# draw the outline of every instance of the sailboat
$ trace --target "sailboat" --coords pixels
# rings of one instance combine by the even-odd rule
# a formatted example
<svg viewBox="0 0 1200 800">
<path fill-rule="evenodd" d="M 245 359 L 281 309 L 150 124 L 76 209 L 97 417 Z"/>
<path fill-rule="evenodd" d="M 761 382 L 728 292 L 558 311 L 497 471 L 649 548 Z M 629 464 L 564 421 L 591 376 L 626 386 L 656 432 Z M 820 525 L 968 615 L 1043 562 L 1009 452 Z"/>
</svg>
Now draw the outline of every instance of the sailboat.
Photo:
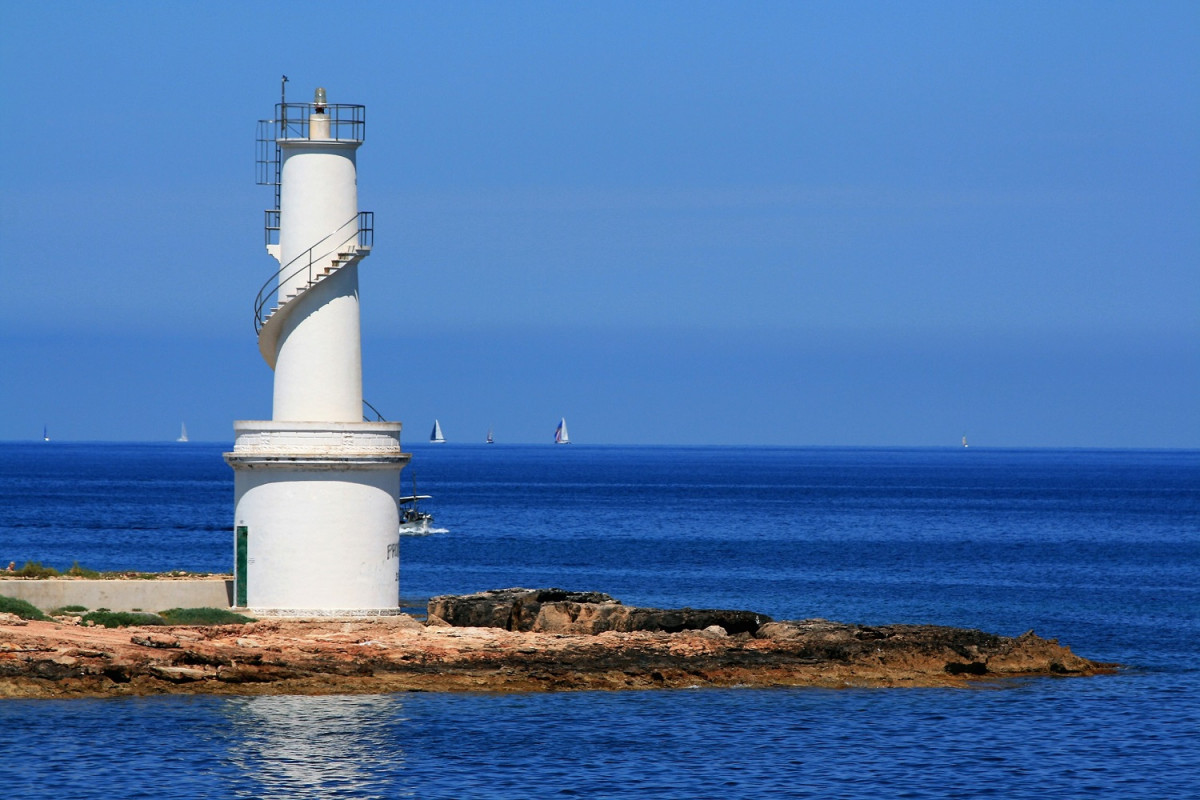
<svg viewBox="0 0 1200 800">
<path fill-rule="evenodd" d="M 962 447 L 965 448 L 969 447 L 967 437 L 965 434 L 962 437 Z"/>
<path fill-rule="evenodd" d="M 489 427 L 486 438 L 485 443 L 490 444 L 494 443 L 493 433 L 492 428 Z"/>
<path fill-rule="evenodd" d="M 181 423 L 181 432 L 179 436 L 176 441 L 179 442 L 187 442 L 189 441 L 185 423 Z"/>
<path fill-rule="evenodd" d="M 556 429 L 554 440 L 556 444 L 568 444 L 570 443 L 565 417 L 560 419 L 560 423 Z"/>
<path fill-rule="evenodd" d="M 49 442 L 50 438 L 48 434 L 48 426 L 44 425 L 43 434 L 43 442 Z"/>
<path fill-rule="evenodd" d="M 444 443 L 445 441 L 439 421 L 436 418 L 430 437 L 430 442 L 435 443 Z"/>
</svg>

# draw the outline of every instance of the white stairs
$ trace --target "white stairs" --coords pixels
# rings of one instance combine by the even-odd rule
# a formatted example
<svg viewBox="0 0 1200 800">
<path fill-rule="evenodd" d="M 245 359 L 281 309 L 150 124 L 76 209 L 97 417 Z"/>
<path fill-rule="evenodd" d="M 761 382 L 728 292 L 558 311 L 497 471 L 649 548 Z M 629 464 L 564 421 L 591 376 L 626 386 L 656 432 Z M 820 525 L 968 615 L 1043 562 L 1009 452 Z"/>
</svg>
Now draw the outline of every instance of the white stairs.
<svg viewBox="0 0 1200 800">
<path fill-rule="evenodd" d="M 312 288 L 322 283 L 340 272 L 346 267 L 358 262 L 370 254 L 371 246 L 350 243 L 339 248 L 337 253 L 331 257 L 325 266 L 316 268 L 308 281 L 285 295 L 277 298 L 277 305 L 271 308 L 263 318 L 258 335 L 260 353 L 273 370 L 276 364 L 278 343 L 283 326 L 283 322 L 297 307 L 304 305 L 295 301 L 309 294 Z"/>
</svg>

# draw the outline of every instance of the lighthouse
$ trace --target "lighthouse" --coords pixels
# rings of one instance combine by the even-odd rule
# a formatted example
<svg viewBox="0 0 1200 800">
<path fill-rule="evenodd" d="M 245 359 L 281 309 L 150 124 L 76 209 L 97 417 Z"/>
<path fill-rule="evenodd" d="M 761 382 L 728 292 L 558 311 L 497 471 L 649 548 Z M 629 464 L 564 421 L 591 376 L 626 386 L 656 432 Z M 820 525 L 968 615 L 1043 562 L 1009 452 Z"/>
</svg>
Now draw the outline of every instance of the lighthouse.
<svg viewBox="0 0 1200 800">
<path fill-rule="evenodd" d="M 373 246 L 373 214 L 358 209 L 356 156 L 365 136 L 365 106 L 328 103 L 325 89 L 317 88 L 311 103 L 289 103 L 282 95 L 273 119 L 258 122 L 258 183 L 274 188 L 274 207 L 265 211 L 265 247 L 279 267 L 255 299 L 254 322 L 260 353 L 274 372 L 272 420 L 236 421 L 234 449 L 224 455 L 235 474 L 234 606 L 262 616 L 365 616 L 399 614 L 399 474 L 410 457 L 400 450 L 400 422 L 365 421 L 362 385 L 358 268 Z"/>
</svg>

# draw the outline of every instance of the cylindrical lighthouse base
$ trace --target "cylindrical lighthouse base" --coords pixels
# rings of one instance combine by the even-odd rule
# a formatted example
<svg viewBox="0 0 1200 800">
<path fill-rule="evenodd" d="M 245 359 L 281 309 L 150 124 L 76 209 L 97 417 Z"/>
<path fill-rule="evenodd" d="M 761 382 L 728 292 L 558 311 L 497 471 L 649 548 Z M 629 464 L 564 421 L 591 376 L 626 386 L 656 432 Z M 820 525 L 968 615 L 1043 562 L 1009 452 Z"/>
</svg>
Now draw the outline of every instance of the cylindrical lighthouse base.
<svg viewBox="0 0 1200 800">
<path fill-rule="evenodd" d="M 399 614 L 399 491 L 401 470 L 411 457 L 400 449 L 400 423 L 331 423 L 236 421 L 235 448 L 224 456 L 235 472 L 235 606 L 258 616 L 369 616 Z"/>
</svg>

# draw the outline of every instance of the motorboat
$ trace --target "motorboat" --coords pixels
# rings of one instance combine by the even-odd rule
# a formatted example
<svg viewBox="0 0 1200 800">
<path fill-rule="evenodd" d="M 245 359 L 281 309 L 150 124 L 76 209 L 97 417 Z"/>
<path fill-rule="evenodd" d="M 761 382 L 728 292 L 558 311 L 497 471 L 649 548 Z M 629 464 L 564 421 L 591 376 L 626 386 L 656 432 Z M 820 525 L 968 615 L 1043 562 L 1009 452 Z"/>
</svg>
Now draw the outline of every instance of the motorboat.
<svg viewBox="0 0 1200 800">
<path fill-rule="evenodd" d="M 399 531 L 401 535 L 420 535 L 429 533 L 433 522 L 433 514 L 419 510 L 417 501 L 432 499 L 430 495 L 418 495 L 414 494 L 406 497 L 400 497 L 398 501 L 400 506 L 400 518 Z"/>
</svg>

